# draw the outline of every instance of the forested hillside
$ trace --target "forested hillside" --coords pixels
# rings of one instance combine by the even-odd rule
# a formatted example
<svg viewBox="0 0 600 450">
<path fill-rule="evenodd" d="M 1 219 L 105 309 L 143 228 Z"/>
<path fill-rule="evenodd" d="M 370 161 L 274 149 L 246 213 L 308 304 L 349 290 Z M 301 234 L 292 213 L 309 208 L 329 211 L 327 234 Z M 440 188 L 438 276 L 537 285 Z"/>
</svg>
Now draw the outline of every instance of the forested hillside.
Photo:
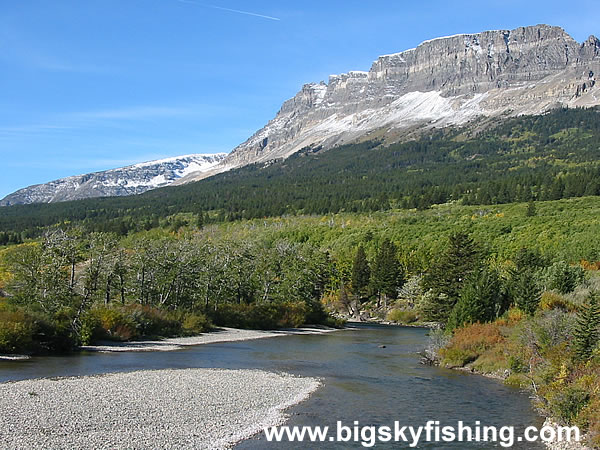
<svg viewBox="0 0 600 450">
<path fill-rule="evenodd" d="M 159 189 L 139 196 L 0 208 L 0 231 L 18 233 L 20 238 L 38 235 L 42 227 L 67 222 L 79 222 L 88 230 L 115 232 L 119 234 L 153 228 L 164 218 L 183 212 L 194 213 L 202 223 L 277 216 L 288 214 L 322 214 L 344 212 L 369 212 L 393 209 L 427 209 L 432 205 L 455 201 L 473 205 L 552 200 L 574 197 L 600 195 L 600 113 L 598 109 L 558 109 L 546 115 L 509 119 L 483 131 L 476 132 L 477 122 L 462 129 L 435 130 L 418 140 L 390 145 L 372 141 L 342 146 L 328 151 L 307 148 L 285 160 L 264 165 L 252 165 L 183 186 Z M 4 240 L 14 242 L 18 237 L 7 234 Z"/>
</svg>

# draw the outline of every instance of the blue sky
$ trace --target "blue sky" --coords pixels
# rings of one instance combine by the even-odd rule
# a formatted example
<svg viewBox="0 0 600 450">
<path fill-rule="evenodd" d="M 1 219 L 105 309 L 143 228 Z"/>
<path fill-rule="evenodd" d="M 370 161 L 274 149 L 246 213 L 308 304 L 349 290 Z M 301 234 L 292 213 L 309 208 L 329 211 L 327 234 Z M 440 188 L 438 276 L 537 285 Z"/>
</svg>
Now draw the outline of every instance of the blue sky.
<svg viewBox="0 0 600 450">
<path fill-rule="evenodd" d="M 580 42 L 600 32 L 600 10 L 596 0 L 565 1 L 382 1 L 320 1 L 156 0 L 2 0 L 0 8 L 0 198 L 19 188 L 74 174 L 107 169 L 158 158 L 193 153 L 228 152 L 273 117 L 284 100 L 293 96 L 304 83 L 328 79 L 329 74 L 368 69 L 376 56 L 412 48 L 424 40 L 440 36 L 545 23 L 561 26 Z"/>
</svg>

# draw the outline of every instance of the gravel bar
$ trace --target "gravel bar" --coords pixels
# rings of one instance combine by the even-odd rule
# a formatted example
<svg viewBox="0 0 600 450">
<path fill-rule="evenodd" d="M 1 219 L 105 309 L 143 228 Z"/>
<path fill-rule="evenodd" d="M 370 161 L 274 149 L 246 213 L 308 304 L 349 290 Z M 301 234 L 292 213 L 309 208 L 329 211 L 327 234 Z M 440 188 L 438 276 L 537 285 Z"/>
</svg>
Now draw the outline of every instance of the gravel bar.
<svg viewBox="0 0 600 450">
<path fill-rule="evenodd" d="M 268 338 L 290 335 L 322 334 L 337 331 L 337 329 L 326 327 L 307 327 L 303 328 L 299 328 L 270 331 L 237 329 L 233 328 L 220 328 L 219 330 L 192 337 L 172 338 L 168 338 L 160 340 L 156 340 L 121 342 L 105 342 L 99 345 L 81 346 L 80 350 L 102 352 L 121 352 L 144 351 L 170 351 L 182 349 L 183 347 L 196 345 L 216 343 L 230 342 Z"/>
<path fill-rule="evenodd" d="M 262 431 L 264 427 L 281 424 L 286 420 L 285 409 L 306 399 L 320 384 L 318 379 L 254 370 L 194 369 L 173 370 L 169 369 L 66 378 L 27 380 L 0 384 L 0 407 L 1 413 L 0 440 L 2 448 L 21 449 L 184 449 L 219 449 L 230 448 L 236 443 Z"/>
</svg>

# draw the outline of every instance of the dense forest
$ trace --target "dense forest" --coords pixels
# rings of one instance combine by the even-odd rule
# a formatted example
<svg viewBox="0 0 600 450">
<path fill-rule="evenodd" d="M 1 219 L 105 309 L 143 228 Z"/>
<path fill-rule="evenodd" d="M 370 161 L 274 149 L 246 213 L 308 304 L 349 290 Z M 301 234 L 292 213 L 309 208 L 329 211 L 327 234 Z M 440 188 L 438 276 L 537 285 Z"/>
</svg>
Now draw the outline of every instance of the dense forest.
<svg viewBox="0 0 600 450">
<path fill-rule="evenodd" d="M 263 165 L 252 165 L 187 185 L 160 189 L 136 197 L 106 198 L 61 203 L 18 206 L 0 208 L 0 231 L 20 234 L 19 239 L 37 236 L 45 226 L 76 221 L 89 231 L 115 232 L 120 235 L 156 227 L 160 219 L 184 212 L 195 214 L 201 223 L 207 223 L 287 215 L 320 214 L 347 212 L 370 212 L 393 209 L 429 209 L 432 205 L 455 201 L 472 205 L 487 205 L 600 195 L 600 111 L 596 109 L 559 109 L 545 115 L 508 119 L 491 129 L 475 132 L 473 128 L 436 130 L 417 140 L 388 145 L 373 141 L 341 146 L 327 151 L 316 148 L 307 148 L 285 160 Z"/>
</svg>

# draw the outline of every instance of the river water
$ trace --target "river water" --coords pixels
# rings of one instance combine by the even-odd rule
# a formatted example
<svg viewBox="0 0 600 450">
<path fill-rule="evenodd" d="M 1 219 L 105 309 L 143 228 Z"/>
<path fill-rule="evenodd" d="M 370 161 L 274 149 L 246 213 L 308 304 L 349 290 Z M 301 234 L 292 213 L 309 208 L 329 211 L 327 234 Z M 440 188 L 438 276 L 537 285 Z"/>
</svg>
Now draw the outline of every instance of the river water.
<svg viewBox="0 0 600 450">
<path fill-rule="evenodd" d="M 334 430 L 337 420 L 350 427 L 358 420 L 359 425 L 394 426 L 394 420 L 404 425 L 422 426 L 429 420 L 438 420 L 440 424 L 456 426 L 458 420 L 473 426 L 477 420 L 483 425 L 515 426 L 518 432 L 531 425 L 540 427 L 543 421 L 534 411 L 527 395 L 500 382 L 475 375 L 434 367 L 420 365 L 416 352 L 425 347 L 427 329 L 369 325 L 353 327 L 342 331 L 321 335 L 294 335 L 240 342 L 202 345 L 171 352 L 86 353 L 57 357 L 39 357 L 24 361 L 0 362 L 0 382 L 45 377 L 76 376 L 126 371 L 171 368 L 256 368 L 321 378 L 323 386 L 306 401 L 290 409 L 288 425 L 330 426 Z M 237 449 L 292 448 L 362 448 L 360 443 L 283 444 L 267 443 L 262 434 L 239 444 Z M 418 448 L 492 448 L 500 445 L 478 443 L 434 444 L 421 443 Z M 528 449 L 543 447 L 528 443 L 512 447 Z M 389 444 L 378 444 L 376 448 L 400 448 Z"/>
</svg>

